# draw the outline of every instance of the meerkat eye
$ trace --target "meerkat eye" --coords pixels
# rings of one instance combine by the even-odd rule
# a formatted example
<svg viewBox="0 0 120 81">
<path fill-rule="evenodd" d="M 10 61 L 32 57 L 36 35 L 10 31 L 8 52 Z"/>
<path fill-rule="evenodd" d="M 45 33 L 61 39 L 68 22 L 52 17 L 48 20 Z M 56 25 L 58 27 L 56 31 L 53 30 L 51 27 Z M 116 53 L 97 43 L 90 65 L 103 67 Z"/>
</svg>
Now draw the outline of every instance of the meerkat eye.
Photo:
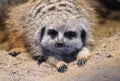
<svg viewBox="0 0 120 81">
<path fill-rule="evenodd" d="M 49 35 L 53 38 L 55 38 L 58 34 L 59 33 L 55 30 L 51 29 L 52 30 L 48 30 L 48 35 Z"/>
<path fill-rule="evenodd" d="M 67 31 L 69 32 L 65 32 L 64 35 L 66 37 L 70 39 L 75 38 L 77 35 L 77 33 L 73 31 Z"/>
</svg>

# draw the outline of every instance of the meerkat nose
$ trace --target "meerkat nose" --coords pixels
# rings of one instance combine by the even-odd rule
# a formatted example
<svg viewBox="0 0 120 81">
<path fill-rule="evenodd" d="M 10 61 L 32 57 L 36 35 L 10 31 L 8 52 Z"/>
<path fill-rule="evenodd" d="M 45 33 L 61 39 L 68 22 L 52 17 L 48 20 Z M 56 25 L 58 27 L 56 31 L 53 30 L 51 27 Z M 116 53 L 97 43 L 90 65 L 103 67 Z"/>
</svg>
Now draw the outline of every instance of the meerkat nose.
<svg viewBox="0 0 120 81">
<path fill-rule="evenodd" d="M 59 48 L 62 48 L 64 45 L 64 43 L 56 43 L 55 46 Z"/>
</svg>

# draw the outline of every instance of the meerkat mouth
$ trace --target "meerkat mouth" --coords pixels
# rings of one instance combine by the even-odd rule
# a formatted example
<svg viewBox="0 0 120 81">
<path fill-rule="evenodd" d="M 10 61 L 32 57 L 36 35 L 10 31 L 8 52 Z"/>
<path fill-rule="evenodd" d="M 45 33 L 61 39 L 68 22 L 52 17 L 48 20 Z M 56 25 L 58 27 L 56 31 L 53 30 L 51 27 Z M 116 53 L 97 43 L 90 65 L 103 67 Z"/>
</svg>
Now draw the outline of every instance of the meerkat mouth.
<svg viewBox="0 0 120 81">
<path fill-rule="evenodd" d="M 55 46 L 57 48 L 63 48 L 65 46 L 64 43 L 56 43 Z"/>
</svg>

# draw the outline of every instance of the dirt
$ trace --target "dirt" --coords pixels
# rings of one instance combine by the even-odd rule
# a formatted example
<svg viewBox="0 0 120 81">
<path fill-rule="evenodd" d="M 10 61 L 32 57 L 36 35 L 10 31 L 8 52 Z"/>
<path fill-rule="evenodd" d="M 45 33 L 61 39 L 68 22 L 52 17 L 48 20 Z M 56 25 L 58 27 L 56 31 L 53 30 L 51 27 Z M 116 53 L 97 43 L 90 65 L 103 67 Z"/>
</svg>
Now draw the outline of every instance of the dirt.
<svg viewBox="0 0 120 81">
<path fill-rule="evenodd" d="M 13 57 L 7 54 L 9 53 L 3 50 L 0 51 L 0 81 L 120 81 L 120 23 L 118 22 L 111 21 L 104 25 L 99 25 L 98 28 L 95 29 L 94 38 L 95 36 L 95 47 L 92 53 L 93 54 L 92 58 L 88 61 L 86 65 L 82 67 L 78 67 L 76 64 L 76 62 L 69 63 L 68 69 L 67 72 L 63 73 L 59 73 L 54 67 L 46 63 L 42 63 L 41 65 L 38 65 L 36 61 L 32 60 L 30 56 L 29 58 L 29 54 L 24 54 L 26 53 L 21 54 L 16 57 Z M 2 48 L 2 44 L 0 47 Z"/>
</svg>

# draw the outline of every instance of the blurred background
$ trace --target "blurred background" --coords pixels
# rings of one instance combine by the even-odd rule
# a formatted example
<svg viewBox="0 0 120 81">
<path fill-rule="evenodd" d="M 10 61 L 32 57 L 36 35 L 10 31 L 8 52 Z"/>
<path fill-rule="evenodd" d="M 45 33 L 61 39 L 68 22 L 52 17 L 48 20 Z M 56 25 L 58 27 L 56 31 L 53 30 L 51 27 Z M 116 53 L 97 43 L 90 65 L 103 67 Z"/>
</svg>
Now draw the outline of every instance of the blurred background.
<svg viewBox="0 0 120 81">
<path fill-rule="evenodd" d="M 97 39 L 100 39 L 112 36 L 120 32 L 120 0 L 85 0 L 90 2 L 88 3 L 91 4 L 91 5 L 96 12 L 98 14 L 96 15 L 98 19 L 97 22 L 98 20 L 98 24 L 96 28 L 95 29 L 94 35 L 97 41 Z M 8 34 L 7 31 L 5 31 L 6 28 L 4 22 L 7 18 L 7 17 L 6 13 L 8 8 L 12 6 L 14 6 L 25 3 L 29 0 L 0 0 L 0 49 L 4 49 L 8 50 L 9 49 L 7 41 L 8 40 L 7 38 Z"/>
</svg>

